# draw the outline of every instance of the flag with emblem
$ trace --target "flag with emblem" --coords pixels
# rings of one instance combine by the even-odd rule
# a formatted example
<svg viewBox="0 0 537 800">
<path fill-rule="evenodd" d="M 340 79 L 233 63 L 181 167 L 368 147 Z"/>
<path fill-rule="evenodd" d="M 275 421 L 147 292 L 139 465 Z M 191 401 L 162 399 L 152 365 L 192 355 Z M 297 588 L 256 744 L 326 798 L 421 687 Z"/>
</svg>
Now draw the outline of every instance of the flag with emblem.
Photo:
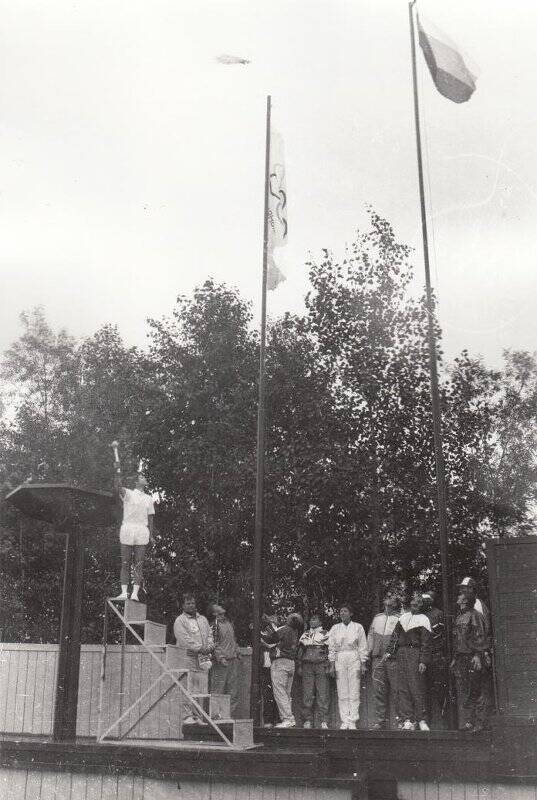
<svg viewBox="0 0 537 800">
<path fill-rule="evenodd" d="M 274 255 L 274 248 L 286 245 L 288 236 L 287 205 L 287 198 L 283 141 L 281 135 L 272 128 L 270 140 L 270 158 L 268 180 L 268 230 L 267 253 L 267 289 L 272 290 L 285 280 L 285 276 L 275 262 Z"/>
</svg>

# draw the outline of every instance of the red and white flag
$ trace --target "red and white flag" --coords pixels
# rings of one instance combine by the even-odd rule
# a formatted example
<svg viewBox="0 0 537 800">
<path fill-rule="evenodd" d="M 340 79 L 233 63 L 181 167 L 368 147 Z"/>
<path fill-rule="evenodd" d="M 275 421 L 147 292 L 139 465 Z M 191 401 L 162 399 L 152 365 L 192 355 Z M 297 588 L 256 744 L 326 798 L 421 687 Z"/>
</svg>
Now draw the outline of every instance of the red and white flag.
<svg viewBox="0 0 537 800">
<path fill-rule="evenodd" d="M 434 83 L 441 94 L 456 103 L 462 103 L 469 100 L 476 88 L 476 76 L 469 68 L 458 47 L 442 32 L 429 22 L 418 17 L 417 22 L 418 26 L 419 42 Z"/>
</svg>

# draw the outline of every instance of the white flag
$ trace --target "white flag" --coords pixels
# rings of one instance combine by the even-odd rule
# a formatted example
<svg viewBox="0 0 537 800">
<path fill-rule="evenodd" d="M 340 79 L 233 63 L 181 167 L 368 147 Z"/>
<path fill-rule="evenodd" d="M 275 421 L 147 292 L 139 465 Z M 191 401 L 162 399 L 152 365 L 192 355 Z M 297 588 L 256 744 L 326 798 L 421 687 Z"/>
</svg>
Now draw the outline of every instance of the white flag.
<svg viewBox="0 0 537 800">
<path fill-rule="evenodd" d="M 280 134 L 272 129 L 271 134 L 268 197 L 268 209 L 267 276 L 267 289 L 272 290 L 285 280 L 285 276 L 277 266 L 274 260 L 274 248 L 286 245 L 288 236 L 287 209 L 287 198 L 285 178 L 285 170 L 283 141 Z"/>
</svg>

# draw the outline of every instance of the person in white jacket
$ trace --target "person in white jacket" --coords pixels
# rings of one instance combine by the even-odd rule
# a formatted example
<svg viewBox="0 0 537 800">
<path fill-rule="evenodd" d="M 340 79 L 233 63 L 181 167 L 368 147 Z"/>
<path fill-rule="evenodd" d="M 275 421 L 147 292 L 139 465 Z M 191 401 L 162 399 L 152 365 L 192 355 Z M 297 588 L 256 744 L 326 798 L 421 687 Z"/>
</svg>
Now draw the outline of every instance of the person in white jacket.
<svg viewBox="0 0 537 800">
<path fill-rule="evenodd" d="M 336 679 L 339 712 L 341 720 L 340 729 L 355 729 L 359 715 L 361 674 L 365 674 L 368 657 L 368 648 L 366 635 L 363 627 L 360 623 L 352 621 L 352 607 L 348 604 L 344 604 L 340 609 L 340 622 L 331 627 L 328 638 L 328 655 L 331 673 Z"/>
<path fill-rule="evenodd" d="M 183 595 L 182 612 L 176 619 L 174 623 L 174 634 L 176 641 L 176 647 L 180 649 L 178 656 L 178 665 L 186 669 L 194 671 L 211 668 L 210 656 L 214 649 L 214 641 L 211 627 L 205 617 L 197 612 L 195 596 L 189 592 L 185 592 Z M 186 700 L 183 704 L 184 724 L 196 722 L 196 711 Z"/>
</svg>

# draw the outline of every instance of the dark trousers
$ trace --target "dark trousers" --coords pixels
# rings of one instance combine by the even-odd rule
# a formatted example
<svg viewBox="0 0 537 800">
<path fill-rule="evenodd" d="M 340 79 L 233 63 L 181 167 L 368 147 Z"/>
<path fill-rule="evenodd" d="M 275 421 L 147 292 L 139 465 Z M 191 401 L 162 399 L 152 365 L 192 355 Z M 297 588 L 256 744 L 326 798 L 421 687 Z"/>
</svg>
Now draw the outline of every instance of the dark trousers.
<svg viewBox="0 0 537 800">
<path fill-rule="evenodd" d="M 419 648 L 401 647 L 397 651 L 397 664 L 398 698 L 400 715 L 403 720 L 419 721 L 428 719 L 426 682 L 424 674 L 420 673 L 418 669 L 420 653 Z"/>
<path fill-rule="evenodd" d="M 279 721 L 279 717 L 273 693 L 271 676 L 270 671 L 270 667 L 262 667 L 261 672 L 262 707 L 262 720 L 263 724 L 275 724 Z"/>
<path fill-rule="evenodd" d="M 459 712 L 459 727 L 463 728 L 467 725 L 484 725 L 487 709 L 487 699 L 483 690 L 485 676 L 483 670 L 476 670 L 471 666 L 472 654 L 458 654 L 455 658 L 455 666 L 454 671 L 456 683 L 457 701 Z"/>
<path fill-rule="evenodd" d="M 133 545 L 121 544 L 121 561 L 120 584 L 127 585 L 130 580 L 131 561 L 134 561 L 133 578 L 133 583 L 137 585 L 141 585 L 143 578 L 143 564 L 147 545 Z"/>
<path fill-rule="evenodd" d="M 316 663 L 303 661 L 302 666 L 303 712 L 304 721 L 308 721 L 313 722 L 313 707 L 316 699 L 321 722 L 328 722 L 329 702 L 329 688 L 328 665 L 326 662 Z"/>
<path fill-rule="evenodd" d="M 374 658 L 372 664 L 372 676 L 375 716 L 375 722 L 380 725 L 386 725 L 389 719 L 388 705 L 390 703 L 397 716 L 399 714 L 398 705 L 398 691 L 397 664 L 391 659 L 386 661 L 381 658 Z"/>
<path fill-rule="evenodd" d="M 428 665 L 425 675 L 428 695 L 429 711 L 429 719 L 433 718 L 433 710 L 435 717 L 444 715 L 447 701 L 447 678 L 446 659 L 440 655 L 435 655 L 430 665 Z"/>
</svg>

